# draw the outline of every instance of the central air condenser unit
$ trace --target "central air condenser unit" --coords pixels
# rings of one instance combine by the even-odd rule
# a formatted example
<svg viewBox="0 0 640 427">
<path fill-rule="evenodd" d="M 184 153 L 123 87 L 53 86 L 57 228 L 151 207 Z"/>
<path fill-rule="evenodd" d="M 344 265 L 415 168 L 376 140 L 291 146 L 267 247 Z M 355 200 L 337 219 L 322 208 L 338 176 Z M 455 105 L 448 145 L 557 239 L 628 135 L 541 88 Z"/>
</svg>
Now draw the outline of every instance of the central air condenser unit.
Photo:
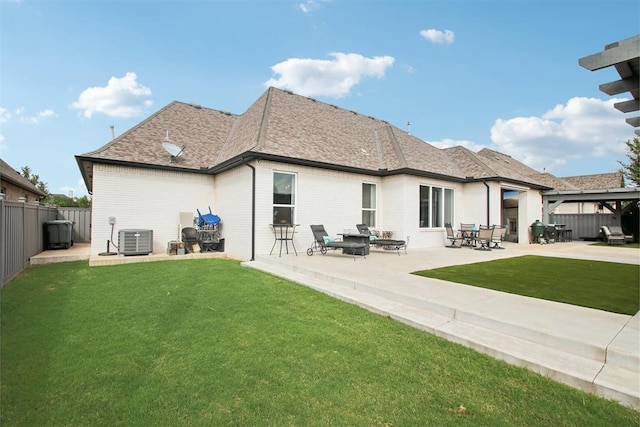
<svg viewBox="0 0 640 427">
<path fill-rule="evenodd" d="M 119 230 L 118 239 L 118 248 L 119 254 L 126 255 L 147 255 L 153 252 L 153 230 L 143 229 L 126 229 L 122 230 Z"/>
</svg>

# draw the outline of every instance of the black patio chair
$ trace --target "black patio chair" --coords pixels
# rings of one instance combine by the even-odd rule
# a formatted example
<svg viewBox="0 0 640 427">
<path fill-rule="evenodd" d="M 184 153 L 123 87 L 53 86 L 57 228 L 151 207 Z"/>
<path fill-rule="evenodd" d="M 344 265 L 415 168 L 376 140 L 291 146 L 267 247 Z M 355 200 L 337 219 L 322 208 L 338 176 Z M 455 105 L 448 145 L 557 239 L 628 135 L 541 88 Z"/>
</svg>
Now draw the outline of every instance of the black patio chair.
<svg viewBox="0 0 640 427">
<path fill-rule="evenodd" d="M 182 229 L 181 236 L 182 240 L 185 244 L 185 248 L 187 253 L 194 253 L 193 245 L 199 243 L 199 233 L 197 229 L 193 227 L 186 227 Z"/>
<path fill-rule="evenodd" d="M 397 251 L 398 255 L 400 255 L 400 249 L 403 248 L 406 255 L 407 251 L 407 241 L 403 240 L 387 239 L 382 238 L 378 238 L 372 234 L 369 228 L 366 224 L 355 224 L 360 234 L 365 235 L 370 237 L 370 245 L 373 245 L 377 247 L 383 247 L 392 249 Z"/>
<path fill-rule="evenodd" d="M 544 232 L 543 236 L 547 243 L 555 243 L 557 240 L 557 230 L 555 226 L 553 225 L 546 225 L 544 228 Z"/>
<path fill-rule="evenodd" d="M 314 241 L 307 251 L 307 255 L 312 256 L 314 252 L 319 252 L 324 256 L 330 248 L 334 251 L 337 249 L 342 249 L 344 253 L 350 253 L 356 260 L 355 255 L 360 254 L 365 255 L 365 251 L 367 246 L 366 243 L 348 241 L 347 243 L 338 238 L 334 238 L 328 235 L 323 225 L 310 225 L 310 227 L 314 236 Z"/>
</svg>

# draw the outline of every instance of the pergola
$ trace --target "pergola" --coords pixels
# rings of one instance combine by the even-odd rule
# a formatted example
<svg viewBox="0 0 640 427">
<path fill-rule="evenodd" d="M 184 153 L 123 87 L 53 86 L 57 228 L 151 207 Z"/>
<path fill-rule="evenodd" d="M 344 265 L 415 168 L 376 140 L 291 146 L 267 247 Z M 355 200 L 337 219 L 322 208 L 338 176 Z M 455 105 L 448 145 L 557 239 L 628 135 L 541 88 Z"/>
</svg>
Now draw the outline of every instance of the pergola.
<svg viewBox="0 0 640 427">
<path fill-rule="evenodd" d="M 599 204 L 613 213 L 618 223 L 621 219 L 622 213 L 622 202 L 627 201 L 640 201 L 640 187 L 631 187 L 629 188 L 617 188 L 601 190 L 578 190 L 546 191 L 542 193 L 543 197 L 543 223 L 549 223 L 549 213 L 561 204 L 566 202 L 573 203 L 591 202 Z"/>
<path fill-rule="evenodd" d="M 640 110 L 640 77 L 639 73 L 640 65 L 640 34 L 630 38 L 624 39 L 606 46 L 604 51 L 584 57 L 579 59 L 579 65 L 591 71 L 598 70 L 614 66 L 621 79 L 599 85 L 599 90 L 610 96 L 617 95 L 627 92 L 631 93 L 632 99 L 614 104 L 615 108 L 624 113 L 628 113 Z M 636 128 L 635 133 L 640 136 L 640 116 L 636 116 L 625 119 L 627 123 Z"/>
<path fill-rule="evenodd" d="M 605 46 L 604 51 L 584 57 L 579 59 L 579 65 L 591 71 L 614 66 L 621 79 L 599 85 L 600 90 L 610 96 L 622 94 L 629 91 L 633 99 L 614 104 L 615 108 L 624 113 L 629 113 L 640 110 L 640 34 Z M 617 188 L 601 190 L 586 190 L 546 191 L 542 193 L 543 201 L 543 222 L 548 223 L 550 212 L 562 203 L 596 202 L 611 211 L 615 216 L 616 220 L 620 221 L 622 213 L 622 201 L 640 201 L 640 187 L 633 188 Z M 636 128 L 635 133 L 640 136 L 640 115 L 625 119 L 627 123 Z"/>
</svg>

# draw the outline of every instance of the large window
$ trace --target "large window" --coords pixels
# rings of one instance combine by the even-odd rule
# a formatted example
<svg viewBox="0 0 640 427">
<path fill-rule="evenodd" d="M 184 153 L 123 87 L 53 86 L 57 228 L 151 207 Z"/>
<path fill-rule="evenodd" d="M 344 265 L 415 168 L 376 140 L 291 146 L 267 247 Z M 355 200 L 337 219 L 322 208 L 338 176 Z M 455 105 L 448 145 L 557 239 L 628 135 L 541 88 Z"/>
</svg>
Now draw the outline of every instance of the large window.
<svg viewBox="0 0 640 427">
<path fill-rule="evenodd" d="M 454 206 L 454 190 L 440 187 L 424 186 L 420 186 L 419 193 L 419 228 L 443 227 L 445 223 L 451 223 L 453 220 Z"/>
<path fill-rule="evenodd" d="M 420 195 L 419 193 L 420 201 L 419 226 L 421 228 L 425 228 L 430 226 L 430 187 L 426 186 L 420 186 Z"/>
<path fill-rule="evenodd" d="M 432 227 L 443 227 L 442 216 L 443 218 L 443 189 L 438 187 L 432 187 L 432 199 L 431 203 L 432 209 Z"/>
<path fill-rule="evenodd" d="M 370 227 L 376 227 L 376 184 L 371 184 L 363 183 L 362 188 L 362 223 Z"/>
<path fill-rule="evenodd" d="M 454 215 L 453 216 L 454 210 L 454 189 L 444 189 L 444 223 L 453 223 Z"/>
<path fill-rule="evenodd" d="M 295 175 L 290 173 L 274 172 L 273 179 L 273 224 L 294 224 L 295 215 Z"/>
</svg>

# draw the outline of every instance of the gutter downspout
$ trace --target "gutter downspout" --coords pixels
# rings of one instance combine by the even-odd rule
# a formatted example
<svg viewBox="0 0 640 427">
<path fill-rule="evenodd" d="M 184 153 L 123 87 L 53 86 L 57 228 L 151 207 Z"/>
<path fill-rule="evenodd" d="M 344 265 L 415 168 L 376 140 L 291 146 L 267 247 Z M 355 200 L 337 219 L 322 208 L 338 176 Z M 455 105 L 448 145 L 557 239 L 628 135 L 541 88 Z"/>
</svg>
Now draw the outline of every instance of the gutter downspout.
<svg viewBox="0 0 640 427">
<path fill-rule="evenodd" d="M 490 188 L 488 184 L 487 184 L 485 180 L 482 181 L 486 188 L 486 201 L 487 221 L 487 227 L 491 226 L 490 225 Z"/>
<path fill-rule="evenodd" d="M 255 220 L 256 204 L 256 193 L 255 189 L 256 177 L 256 171 L 255 167 L 248 163 L 244 164 L 252 169 L 252 197 L 251 220 L 251 256 L 250 261 L 255 261 L 255 230 L 256 224 Z"/>
</svg>

